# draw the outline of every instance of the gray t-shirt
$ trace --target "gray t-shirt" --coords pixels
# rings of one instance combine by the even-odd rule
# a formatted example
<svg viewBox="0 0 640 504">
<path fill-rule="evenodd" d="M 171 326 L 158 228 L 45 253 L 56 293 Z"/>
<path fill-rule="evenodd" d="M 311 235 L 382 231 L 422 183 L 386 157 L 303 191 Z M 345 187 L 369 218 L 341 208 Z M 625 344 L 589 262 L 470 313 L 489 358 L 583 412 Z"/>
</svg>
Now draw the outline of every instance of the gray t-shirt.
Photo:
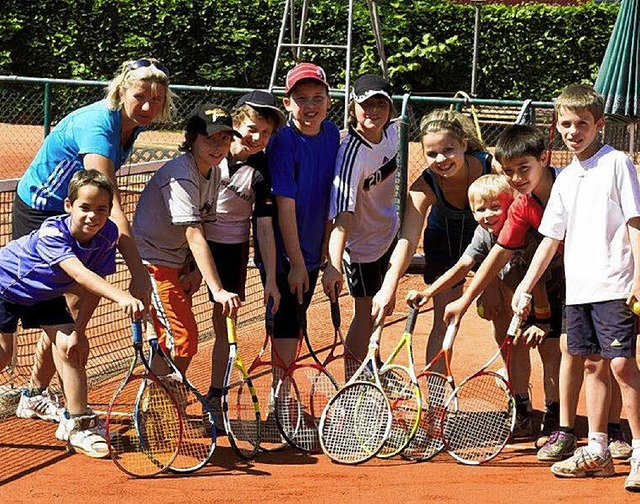
<svg viewBox="0 0 640 504">
<path fill-rule="evenodd" d="M 537 247 L 541 240 L 541 236 L 534 230 L 528 230 L 526 238 L 526 245 L 521 249 L 517 249 L 509 262 L 498 272 L 498 277 L 509 289 L 514 290 L 521 281 L 525 274 Z M 497 237 L 478 225 L 475 231 L 471 242 L 466 249 L 464 254 L 470 257 L 478 264 L 482 262 L 488 255 L 490 250 L 496 243 Z M 542 278 L 546 278 L 546 273 Z"/>
<path fill-rule="evenodd" d="M 133 222 L 133 231 L 142 259 L 152 264 L 181 268 L 191 256 L 185 234 L 185 225 L 215 221 L 220 172 L 219 167 L 213 167 L 208 177 L 204 177 L 199 171 L 191 154 L 187 153 L 164 164 L 151 178 L 140 196 Z"/>
</svg>

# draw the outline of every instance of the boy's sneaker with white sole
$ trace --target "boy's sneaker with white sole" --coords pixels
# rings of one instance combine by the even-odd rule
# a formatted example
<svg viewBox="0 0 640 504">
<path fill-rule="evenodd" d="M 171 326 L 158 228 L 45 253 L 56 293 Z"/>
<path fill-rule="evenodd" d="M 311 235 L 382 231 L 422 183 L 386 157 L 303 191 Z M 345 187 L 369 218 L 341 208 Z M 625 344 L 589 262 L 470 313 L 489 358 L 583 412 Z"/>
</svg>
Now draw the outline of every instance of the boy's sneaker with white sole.
<svg viewBox="0 0 640 504">
<path fill-rule="evenodd" d="M 67 441 L 69 449 L 75 451 L 82 453 L 93 458 L 103 458 L 109 456 L 109 451 L 106 439 L 105 440 L 104 424 L 100 422 L 99 417 L 91 412 L 81 416 L 72 417 L 66 412 L 59 424 L 55 434 L 56 438 L 63 441 Z"/>
<path fill-rule="evenodd" d="M 28 389 L 23 389 L 20 398 L 16 411 L 16 416 L 20 418 L 38 418 L 46 421 L 59 422 L 63 417 L 64 413 L 64 409 L 60 403 L 56 395 L 51 393 L 48 388 L 38 393 L 33 392 Z"/>
</svg>

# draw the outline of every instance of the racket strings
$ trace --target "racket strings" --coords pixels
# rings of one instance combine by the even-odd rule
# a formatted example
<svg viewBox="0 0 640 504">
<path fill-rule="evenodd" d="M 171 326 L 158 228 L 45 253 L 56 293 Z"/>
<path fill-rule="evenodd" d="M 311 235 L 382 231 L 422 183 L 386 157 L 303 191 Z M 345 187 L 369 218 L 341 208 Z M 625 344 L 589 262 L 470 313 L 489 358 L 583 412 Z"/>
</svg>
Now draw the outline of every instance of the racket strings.
<svg viewBox="0 0 640 504">
<path fill-rule="evenodd" d="M 482 463 L 496 456 L 504 447 L 510 436 L 515 419 L 515 403 L 504 380 L 493 372 L 475 377 L 463 384 L 449 403 L 445 425 L 444 434 L 450 453 L 460 461 L 471 463 Z"/>
<path fill-rule="evenodd" d="M 412 460 L 427 460 L 438 454 L 444 448 L 443 437 L 443 421 L 446 402 L 453 390 L 449 381 L 442 374 L 428 373 L 419 377 L 419 381 L 422 397 L 422 411 L 419 424 L 415 434 L 403 452 L 403 456 Z"/>
<path fill-rule="evenodd" d="M 419 390 L 413 382 L 408 371 L 401 367 L 392 367 L 380 375 L 381 384 L 389 402 L 393 419 L 389 436 L 378 455 L 382 457 L 391 457 L 404 449 L 415 433 L 421 416 L 421 407 Z"/>
<path fill-rule="evenodd" d="M 284 436 L 290 444 L 302 450 L 310 452 L 317 452 L 321 451 L 318 428 L 322 411 L 331 398 L 337 393 L 337 389 L 332 380 L 325 371 L 314 366 L 304 366 L 297 368 L 280 383 L 276 400 L 277 408 L 277 417 Z"/>
<path fill-rule="evenodd" d="M 227 417 L 227 432 L 232 444 L 241 457 L 252 457 L 260 443 L 260 421 L 256 409 L 258 402 L 257 393 L 250 386 L 240 366 L 234 365 L 232 369 L 232 374 L 230 379 L 231 387 L 226 396 L 227 404 L 225 413 Z"/>
<path fill-rule="evenodd" d="M 288 444 L 280 432 L 277 423 L 275 409 L 275 388 L 278 381 L 284 374 L 285 370 L 277 366 L 273 367 L 267 363 L 256 367 L 251 373 L 250 377 L 254 385 L 260 407 L 261 414 L 260 437 L 260 447 L 265 450 L 270 451 L 279 449 Z"/>
<path fill-rule="evenodd" d="M 360 362 L 354 357 L 347 355 L 341 355 L 329 361 L 325 362 L 324 366 L 329 375 L 334 379 L 339 389 L 343 387 L 349 379 L 357 370 L 360 364 Z"/>
<path fill-rule="evenodd" d="M 382 447 L 388 435 L 391 421 L 391 414 L 387 400 L 383 392 L 373 384 L 367 383 L 354 383 L 341 390 L 328 405 L 324 412 L 320 427 L 320 434 L 324 452 L 331 458 L 338 462 L 352 464 L 363 462 L 376 455 Z"/>
<path fill-rule="evenodd" d="M 203 466 L 212 456 L 215 445 L 212 438 L 211 427 L 212 419 L 209 414 L 209 407 L 203 404 L 190 387 L 183 383 L 169 377 L 165 377 L 162 382 L 177 402 L 182 418 L 182 437 L 177 456 L 171 464 L 171 469 L 178 471 L 193 471 Z M 150 387 L 158 388 L 158 385 L 150 384 Z"/>
<path fill-rule="evenodd" d="M 114 399 L 107 418 L 111 455 L 116 465 L 129 474 L 136 476 L 150 476 L 167 469 L 176 457 L 181 441 L 181 421 L 180 416 L 172 397 L 160 386 L 149 387 L 145 380 L 133 380 L 124 386 Z M 119 412 L 112 411 L 113 403 L 118 405 Z"/>
</svg>

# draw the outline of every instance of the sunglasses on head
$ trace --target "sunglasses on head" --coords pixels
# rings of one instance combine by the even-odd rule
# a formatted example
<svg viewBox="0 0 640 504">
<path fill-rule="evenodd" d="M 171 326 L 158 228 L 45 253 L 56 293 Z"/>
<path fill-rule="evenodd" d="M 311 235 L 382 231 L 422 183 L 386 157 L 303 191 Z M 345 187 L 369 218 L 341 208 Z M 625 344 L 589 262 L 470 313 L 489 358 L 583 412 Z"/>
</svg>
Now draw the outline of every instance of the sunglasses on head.
<svg viewBox="0 0 640 504">
<path fill-rule="evenodd" d="M 131 70 L 135 70 L 142 67 L 147 67 L 154 66 L 163 73 L 169 78 L 170 74 L 168 68 L 158 61 L 148 59 L 144 58 L 146 59 L 141 59 L 127 64 L 126 70 L 130 71 Z"/>
</svg>

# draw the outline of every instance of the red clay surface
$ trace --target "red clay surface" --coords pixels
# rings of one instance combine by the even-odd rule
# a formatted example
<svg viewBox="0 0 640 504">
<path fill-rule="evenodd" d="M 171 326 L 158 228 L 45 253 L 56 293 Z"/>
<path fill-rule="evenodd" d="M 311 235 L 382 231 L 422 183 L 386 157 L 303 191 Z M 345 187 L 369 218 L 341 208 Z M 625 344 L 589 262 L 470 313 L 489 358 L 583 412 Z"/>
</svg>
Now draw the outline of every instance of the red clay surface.
<svg viewBox="0 0 640 504">
<path fill-rule="evenodd" d="M 361 502 L 373 500 L 381 502 L 423 502 L 427 500 L 446 502 L 571 502 L 588 501 L 624 502 L 634 497 L 622 489 L 628 465 L 616 463 L 616 476 L 606 479 L 561 480 L 551 475 L 547 464 L 537 462 L 531 441 L 509 446 L 500 456 L 484 466 L 474 467 L 457 464 L 445 453 L 426 463 L 410 463 L 398 457 L 390 460 L 374 460 L 359 466 L 344 466 L 333 463 L 324 455 L 308 455 L 289 448 L 273 453 L 262 453 L 251 463 L 240 461 L 222 437 L 211 464 L 197 473 L 187 476 L 163 475 L 150 480 L 134 480 L 121 473 L 110 460 L 93 460 L 81 455 L 67 453 L 63 445 L 54 438 L 54 425 L 34 420 L 14 419 L 0 423 L 0 476 L 1 494 L 3 502 L 47 502 L 61 500 L 72 502 L 91 500 L 130 502 L 150 495 L 154 502 L 234 501 L 265 502 Z M 495 349 L 488 322 L 480 320 L 472 309 L 464 320 L 456 342 L 454 360 L 454 374 L 458 380 L 480 365 Z M 327 303 L 314 304 L 310 317 L 310 330 L 315 338 L 328 338 L 330 333 Z M 424 364 L 423 348 L 432 322 L 431 310 L 425 310 L 419 317 L 414 344 L 414 353 L 418 367 Z M 202 386 L 208 379 L 209 345 L 202 347 L 191 369 L 192 379 Z M 383 332 L 383 358 L 403 331 L 404 318 L 396 319 Z M 538 356 L 532 353 L 533 369 L 532 383 L 534 408 L 541 410 L 543 402 L 540 383 L 541 370 Z M 259 339 L 259 329 L 248 328 L 239 333 L 240 342 Z M 350 299 L 345 296 L 342 300 L 344 330 L 350 316 Z M 403 282 L 403 293 L 410 284 L 418 288 L 422 282 L 416 275 Z M 118 380 L 113 380 L 104 391 L 104 396 L 109 397 Z M 582 415 L 578 421 L 579 434 L 585 434 L 585 421 Z M 406 315 L 406 306 L 400 305 L 395 314 Z M 578 414 L 585 415 L 582 403 Z"/>
</svg>

